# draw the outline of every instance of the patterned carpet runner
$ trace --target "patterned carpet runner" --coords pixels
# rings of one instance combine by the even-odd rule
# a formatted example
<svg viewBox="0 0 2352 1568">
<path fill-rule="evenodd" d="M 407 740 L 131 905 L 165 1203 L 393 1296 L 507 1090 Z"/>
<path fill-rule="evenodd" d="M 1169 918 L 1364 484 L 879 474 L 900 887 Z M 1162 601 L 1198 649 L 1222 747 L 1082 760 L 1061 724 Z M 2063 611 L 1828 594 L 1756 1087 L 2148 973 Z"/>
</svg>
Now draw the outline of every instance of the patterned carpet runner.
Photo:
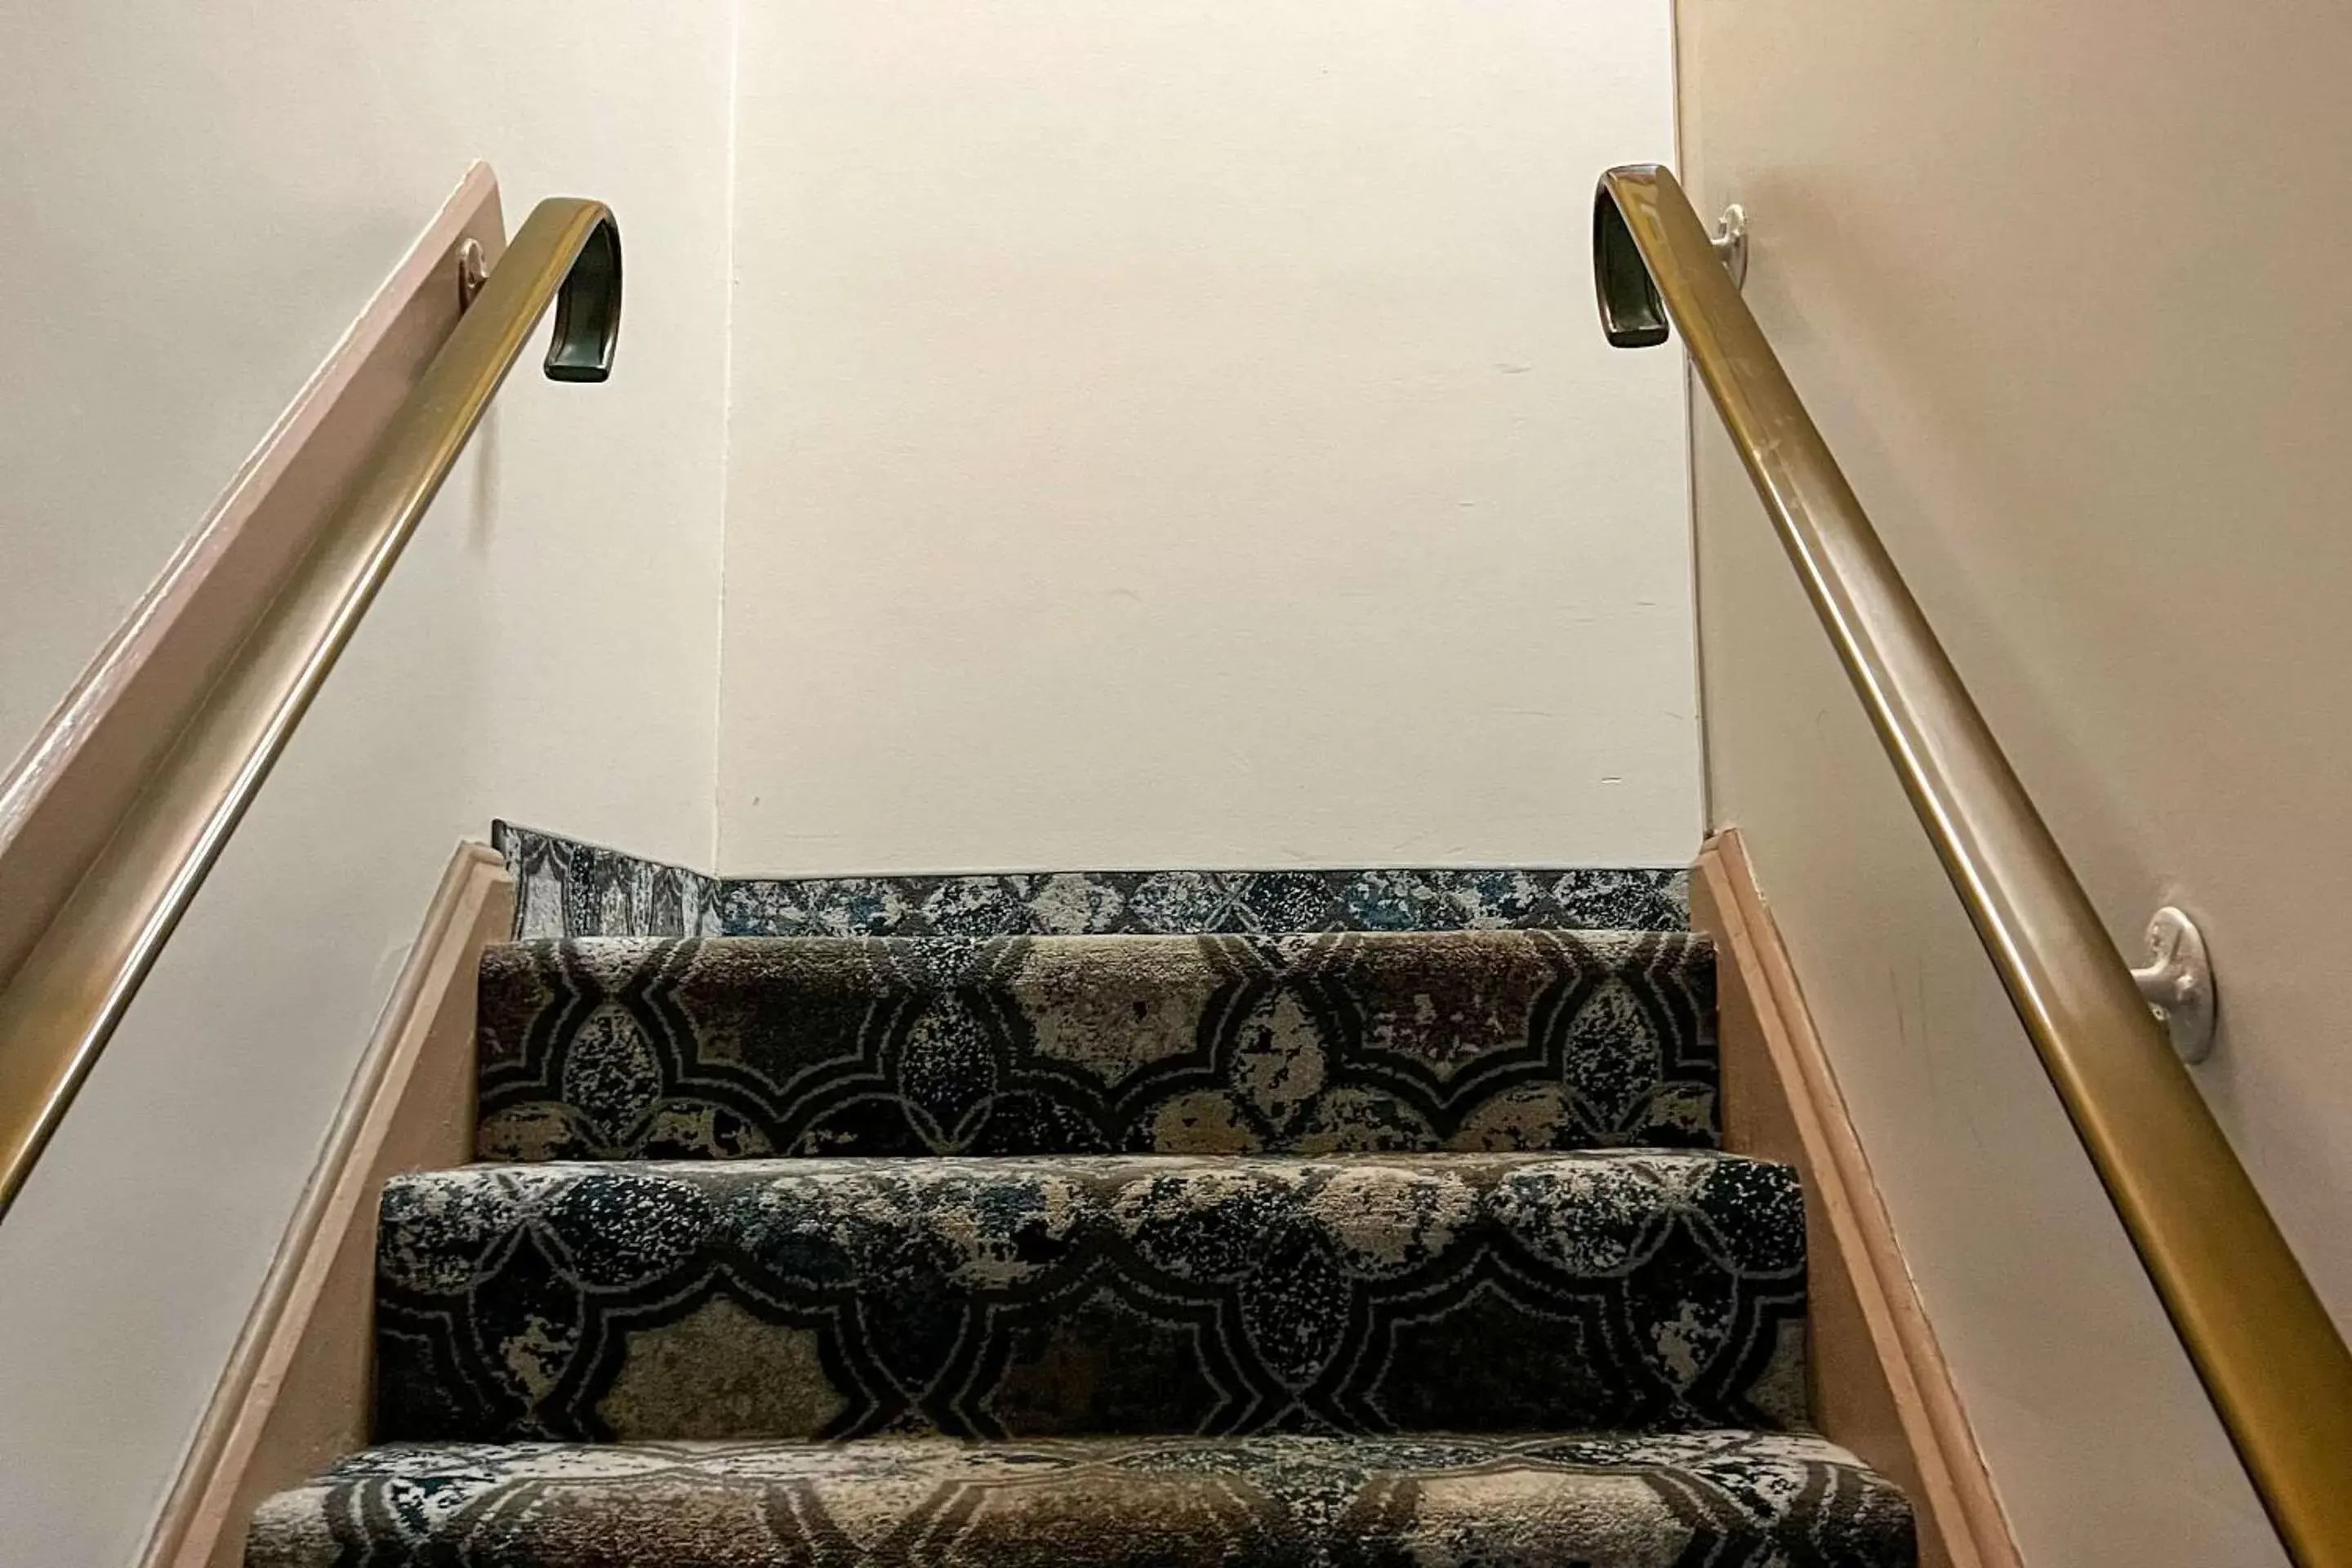
<svg viewBox="0 0 2352 1568">
<path fill-rule="evenodd" d="M 1912 1516 L 1892 1487 L 1806 1429 L 1804 1206 L 1792 1170 L 1719 1152 L 1711 952 L 1688 932 L 1549 929 L 1074 931 L 943 934 L 930 934 L 554 939 L 491 949 L 481 973 L 479 1166 L 401 1176 L 385 1190 L 378 1246 L 378 1447 L 263 1506 L 247 1542 L 248 1568 L 997 1568 L 1508 1563 L 1535 1568 L 1909 1568 Z"/>
</svg>

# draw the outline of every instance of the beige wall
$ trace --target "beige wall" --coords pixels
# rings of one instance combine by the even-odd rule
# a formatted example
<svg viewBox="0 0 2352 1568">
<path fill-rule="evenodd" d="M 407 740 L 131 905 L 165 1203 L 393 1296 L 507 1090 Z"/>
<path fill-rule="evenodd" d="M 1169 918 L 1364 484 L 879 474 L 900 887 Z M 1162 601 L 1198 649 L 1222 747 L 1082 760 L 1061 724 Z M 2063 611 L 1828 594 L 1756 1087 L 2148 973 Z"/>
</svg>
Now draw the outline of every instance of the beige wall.
<svg viewBox="0 0 2352 1568">
<path fill-rule="evenodd" d="M 1668 153 L 1672 107 L 1666 0 L 1329 0 L 1326 2 L 781 0 L 744 10 L 720 804 L 721 865 L 737 873 L 1117 865 L 1685 861 L 1699 819 L 1682 426 L 1673 364 L 1613 361 L 1591 331 L 1585 206 L 1600 163 Z"/>
<path fill-rule="evenodd" d="M 21 745 L 477 156 L 500 169 L 510 224 L 541 195 L 574 191 L 610 199 L 625 232 L 630 291 L 616 375 L 605 387 L 557 386 L 517 374 L 0 1232 L 0 1564 L 65 1568 L 127 1563 L 149 1525 L 453 844 L 502 811 L 698 863 L 709 858 L 725 318 L 730 6 L 605 3 L 195 5 L 83 0 L 0 5 L 0 758 Z"/>
<path fill-rule="evenodd" d="M 2352 1313 L 2352 1042 L 2336 950 L 2343 783 L 2352 776 L 2352 321 L 2342 306 L 2352 153 L 2352 11 L 2291 0 L 2153 0 L 2130 6 L 1683 2 L 1685 153 L 1701 209 L 1739 199 L 1755 226 L 1748 298 L 2117 937 L 2138 958 L 2138 928 L 2159 900 L 2179 900 L 2203 921 L 2221 965 L 2225 1033 L 2200 1081 L 2341 1321 Z M 1702 658 L 1715 816 L 1746 830 L 2031 1563 L 2203 1568 L 2280 1561 L 2183 1362 L 1708 412 L 1696 459 Z"/>
</svg>

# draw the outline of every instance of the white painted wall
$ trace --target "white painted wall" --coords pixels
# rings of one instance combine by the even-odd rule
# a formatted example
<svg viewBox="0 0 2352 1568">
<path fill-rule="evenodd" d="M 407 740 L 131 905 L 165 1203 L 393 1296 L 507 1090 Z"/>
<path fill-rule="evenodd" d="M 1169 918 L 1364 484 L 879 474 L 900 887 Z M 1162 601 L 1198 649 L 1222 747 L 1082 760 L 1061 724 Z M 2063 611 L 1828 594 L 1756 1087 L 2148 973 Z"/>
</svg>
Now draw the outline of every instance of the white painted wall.
<svg viewBox="0 0 2352 1568">
<path fill-rule="evenodd" d="M 2224 1028 L 2200 1082 L 2338 1321 L 2352 1330 L 2352 1062 L 2339 945 L 2344 783 L 2352 776 L 2351 527 L 2352 321 L 2339 305 L 2352 212 L 2337 196 L 2352 175 L 2352 11 L 2295 0 L 2147 0 L 2128 9 L 1999 1 L 1957 5 L 1685 0 L 1685 130 L 1696 200 L 1748 206 L 1755 245 L 1746 293 L 2119 944 L 2136 956 L 2152 908 L 2179 901 L 2213 942 Z M 1717 814 L 1745 832 L 2027 1558 L 2036 1567 L 2275 1565 L 2282 1555 L 1710 413 L 1699 421 L 1697 506 L 1708 746 Z"/>
<path fill-rule="evenodd" d="M 513 223 L 540 194 L 579 191 L 611 200 L 625 229 L 630 289 L 616 377 L 604 388 L 560 387 L 519 372 L 0 1233 L 0 1564 L 73 1568 L 129 1563 L 153 1515 L 450 848 L 501 811 L 697 863 L 709 860 L 726 286 L 730 5 L 616 3 L 194 5 L 87 0 L 0 11 L 0 754 L 23 742 L 476 156 L 499 167 Z"/>
<path fill-rule="evenodd" d="M 1590 186 L 1603 164 L 1672 153 L 1667 0 L 1353 0 L 1270 6 L 1247 0 L 778 1 L 744 9 L 719 818 L 721 866 L 731 873 L 1193 864 L 1685 861 L 1699 829 L 1683 426 L 1674 363 L 1611 356 L 1594 328 L 1587 254 Z"/>
</svg>

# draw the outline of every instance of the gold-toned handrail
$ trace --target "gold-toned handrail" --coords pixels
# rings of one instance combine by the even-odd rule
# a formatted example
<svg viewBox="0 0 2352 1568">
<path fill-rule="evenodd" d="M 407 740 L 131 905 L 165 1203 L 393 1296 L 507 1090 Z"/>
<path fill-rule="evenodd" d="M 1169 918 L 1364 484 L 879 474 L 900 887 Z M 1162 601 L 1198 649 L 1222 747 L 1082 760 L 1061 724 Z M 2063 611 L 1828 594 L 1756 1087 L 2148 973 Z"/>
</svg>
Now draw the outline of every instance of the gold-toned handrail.
<svg viewBox="0 0 2352 1568">
<path fill-rule="evenodd" d="M 318 692 L 542 316 L 554 305 L 555 321 L 544 374 L 555 380 L 595 383 L 607 377 L 617 339 L 623 279 L 618 230 L 610 210 L 595 201 L 560 197 L 541 202 L 509 244 L 331 518 L 265 610 L 40 938 L 0 990 L 0 1215 L 5 1214 L 194 895 Z"/>
<path fill-rule="evenodd" d="M 1673 174 L 1655 165 L 1628 165 L 1603 174 L 1594 201 L 1594 264 L 1604 332 L 1616 347 L 1653 346 L 1677 329 L 1795 567 L 2291 1558 L 2304 1568 L 2352 1565 L 2352 1355 L 2138 988 L 2089 900 L 1944 652 Z"/>
</svg>

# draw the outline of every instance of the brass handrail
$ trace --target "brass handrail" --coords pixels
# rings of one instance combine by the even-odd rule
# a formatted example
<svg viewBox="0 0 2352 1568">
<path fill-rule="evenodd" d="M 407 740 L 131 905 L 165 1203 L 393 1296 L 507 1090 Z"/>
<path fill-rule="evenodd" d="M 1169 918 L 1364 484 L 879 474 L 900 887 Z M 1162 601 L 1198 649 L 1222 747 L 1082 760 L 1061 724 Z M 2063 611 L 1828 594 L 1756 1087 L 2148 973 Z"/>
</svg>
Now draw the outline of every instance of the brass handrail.
<svg viewBox="0 0 2352 1568">
<path fill-rule="evenodd" d="M 1594 264 L 1603 331 L 1615 347 L 1654 346 L 1677 329 L 1790 556 L 2288 1552 L 2302 1568 L 2352 1565 L 2352 1355 L 2108 936 L 2100 918 L 1945 654 L 1672 173 L 1656 165 L 1627 165 L 1603 174 L 1594 198 Z"/>
<path fill-rule="evenodd" d="M 42 935 L 0 990 L 0 1216 L 9 1206 L 202 883 L 343 650 L 542 315 L 554 305 L 555 325 L 543 370 L 551 380 L 597 383 L 608 375 L 618 333 L 622 278 L 619 230 L 608 208 L 594 201 L 555 197 L 541 203 L 512 239 L 396 415 L 345 497 L 265 610 Z"/>
</svg>

